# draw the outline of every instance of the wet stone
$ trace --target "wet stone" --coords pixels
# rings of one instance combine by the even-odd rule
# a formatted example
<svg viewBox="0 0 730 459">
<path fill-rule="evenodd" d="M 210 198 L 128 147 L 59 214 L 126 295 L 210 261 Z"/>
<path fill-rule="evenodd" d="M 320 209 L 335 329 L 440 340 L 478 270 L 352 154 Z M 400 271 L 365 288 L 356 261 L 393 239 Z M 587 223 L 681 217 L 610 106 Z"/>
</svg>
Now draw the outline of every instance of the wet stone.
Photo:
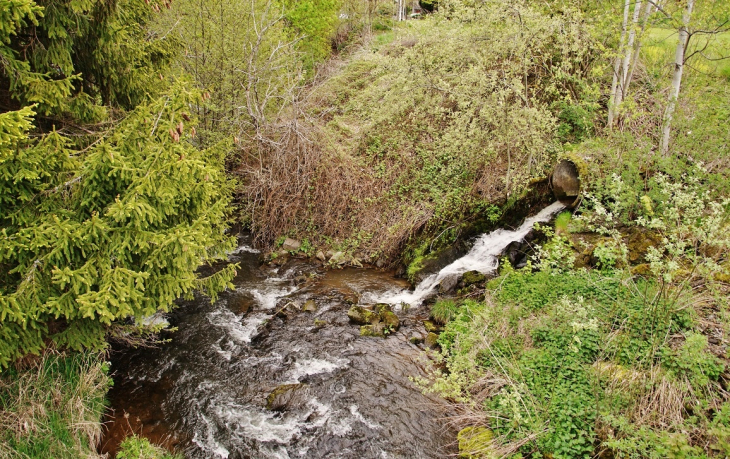
<svg viewBox="0 0 730 459">
<path fill-rule="evenodd" d="M 285 251 L 297 251 L 301 247 L 301 243 L 299 241 L 289 238 L 287 238 L 284 242 L 281 248 Z"/>
<path fill-rule="evenodd" d="M 284 411 L 293 407 L 301 405 L 306 402 L 305 395 L 303 393 L 307 386 L 306 384 L 298 383 L 296 384 L 286 384 L 279 386 L 270 393 L 266 399 L 266 409 L 274 411 Z"/>
<path fill-rule="evenodd" d="M 437 334 L 442 332 L 443 328 L 435 322 L 430 320 L 424 320 L 423 322 L 425 330 L 430 333 L 435 333 Z"/>
<path fill-rule="evenodd" d="M 315 301 L 311 299 L 305 302 L 302 307 L 301 310 L 305 312 L 316 312 L 317 310 L 317 306 Z"/>
<path fill-rule="evenodd" d="M 294 278 L 294 283 L 298 285 L 301 284 L 305 283 L 307 281 L 307 277 L 304 275 L 299 275 Z"/>
<path fill-rule="evenodd" d="M 447 293 L 452 291 L 456 286 L 458 282 L 458 275 L 451 275 L 445 277 L 440 283 L 438 289 L 439 293 Z"/>
<path fill-rule="evenodd" d="M 378 317 L 377 313 L 360 306 L 353 305 L 348 312 L 348 316 L 351 321 L 356 324 L 363 325 L 367 325 L 376 322 Z"/>
</svg>

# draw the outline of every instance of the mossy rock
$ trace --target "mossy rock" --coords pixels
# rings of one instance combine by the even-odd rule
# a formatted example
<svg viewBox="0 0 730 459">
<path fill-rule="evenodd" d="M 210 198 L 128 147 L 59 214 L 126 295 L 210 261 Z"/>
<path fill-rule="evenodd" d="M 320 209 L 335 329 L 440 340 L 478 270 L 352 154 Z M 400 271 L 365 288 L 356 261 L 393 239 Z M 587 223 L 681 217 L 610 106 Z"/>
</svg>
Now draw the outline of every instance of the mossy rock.
<svg viewBox="0 0 730 459">
<path fill-rule="evenodd" d="M 648 231 L 636 231 L 631 234 L 628 239 L 628 256 L 629 262 L 633 264 L 645 262 L 645 255 L 647 254 L 649 247 L 662 247 L 661 235 Z"/>
<path fill-rule="evenodd" d="M 360 327 L 360 336 L 369 337 L 378 337 L 383 338 L 385 337 L 384 328 L 383 324 L 379 323 L 369 325 L 364 325 Z"/>
<path fill-rule="evenodd" d="M 379 315 L 375 312 L 360 306 L 354 305 L 349 309 L 348 314 L 349 319 L 354 323 L 361 325 L 366 325 L 374 323 L 379 320 Z"/>
<path fill-rule="evenodd" d="M 464 273 L 462 277 L 462 284 L 466 287 L 473 285 L 478 284 L 484 283 L 486 281 L 486 277 L 484 274 L 477 271 L 469 271 Z"/>
<path fill-rule="evenodd" d="M 315 319 L 314 322 L 314 326 L 317 330 L 318 329 L 322 328 L 328 324 L 326 321 L 319 319 Z"/>
<path fill-rule="evenodd" d="M 424 341 L 425 346 L 431 348 L 436 348 L 438 345 L 438 337 L 437 333 L 429 332 Z"/>
<path fill-rule="evenodd" d="M 316 312 L 317 310 L 317 306 L 314 300 L 310 299 L 305 302 L 302 307 L 302 311 L 309 312 Z"/>
<path fill-rule="evenodd" d="M 419 335 L 413 335 L 409 338 L 409 342 L 412 344 L 416 345 L 420 344 L 424 342 L 424 339 Z"/>
<path fill-rule="evenodd" d="M 492 451 L 492 445 L 494 438 L 494 433 L 488 428 L 480 426 L 471 426 L 463 429 L 457 434 L 457 438 L 459 447 L 459 458 L 466 459 L 478 459 L 495 457 Z"/>
<path fill-rule="evenodd" d="M 424 328 L 425 328 L 427 332 L 437 334 L 442 332 L 443 331 L 443 327 L 439 326 L 436 322 L 429 320 L 423 320 Z"/>
<path fill-rule="evenodd" d="M 398 330 L 400 325 L 400 321 L 396 314 L 389 311 L 385 311 L 380 314 L 380 321 L 385 327 L 389 329 L 390 333 L 394 332 Z"/>
<path fill-rule="evenodd" d="M 642 263 L 631 268 L 631 273 L 634 275 L 643 276 L 647 276 L 651 275 L 651 269 L 650 264 L 646 263 Z"/>
<path fill-rule="evenodd" d="M 377 303 L 373 308 L 373 309 L 376 313 L 381 314 L 385 312 L 392 312 L 392 309 L 390 305 L 386 303 Z"/>
<path fill-rule="evenodd" d="M 298 383 L 294 384 L 284 384 L 277 387 L 266 397 L 266 409 L 274 411 L 285 411 L 294 402 L 296 402 L 296 398 L 303 389 L 307 387 L 306 384 Z"/>
</svg>

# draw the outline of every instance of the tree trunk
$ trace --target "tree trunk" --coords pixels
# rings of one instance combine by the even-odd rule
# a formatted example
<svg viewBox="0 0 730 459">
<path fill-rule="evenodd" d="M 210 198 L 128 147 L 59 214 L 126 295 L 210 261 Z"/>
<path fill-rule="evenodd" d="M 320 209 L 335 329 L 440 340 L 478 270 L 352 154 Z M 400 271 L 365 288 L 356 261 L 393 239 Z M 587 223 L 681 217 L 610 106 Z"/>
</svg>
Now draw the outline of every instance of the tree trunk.
<svg viewBox="0 0 730 459">
<path fill-rule="evenodd" d="M 636 41 L 634 49 L 632 62 L 629 71 L 628 75 L 624 83 L 624 93 L 628 92 L 629 85 L 632 80 L 635 69 L 638 63 L 638 59 L 639 57 L 644 33 L 654 8 L 654 6 L 651 1 L 647 1 L 643 18 L 641 22 L 641 28 Z"/>
<path fill-rule="evenodd" d="M 688 30 L 694 3 L 694 0 L 687 0 L 687 5 L 683 15 L 683 23 L 679 30 L 678 42 L 675 54 L 675 58 L 674 69 L 671 88 L 667 107 L 664 115 L 662 133 L 662 138 L 661 149 L 663 155 L 668 152 L 671 126 L 671 122 L 679 95 L 684 65 L 684 60 L 687 43 L 689 35 Z"/>
<path fill-rule="evenodd" d="M 616 98 L 616 105 L 619 106 L 623 101 L 627 93 L 627 80 L 634 46 L 634 42 L 636 35 L 637 25 L 639 21 L 641 9 L 641 0 L 637 0 L 634 7 L 634 11 L 631 28 L 629 32 L 627 45 L 622 64 L 622 73 Z"/>
<path fill-rule="evenodd" d="M 625 0 L 622 30 L 618 50 L 618 54 L 615 59 L 611 91 L 608 110 L 608 118 L 607 125 L 610 129 L 613 125 L 615 115 L 616 101 L 616 97 L 618 90 L 618 84 L 621 62 L 621 58 L 624 47 L 624 43 L 626 35 L 628 22 L 628 17 L 630 9 L 630 0 Z"/>
</svg>

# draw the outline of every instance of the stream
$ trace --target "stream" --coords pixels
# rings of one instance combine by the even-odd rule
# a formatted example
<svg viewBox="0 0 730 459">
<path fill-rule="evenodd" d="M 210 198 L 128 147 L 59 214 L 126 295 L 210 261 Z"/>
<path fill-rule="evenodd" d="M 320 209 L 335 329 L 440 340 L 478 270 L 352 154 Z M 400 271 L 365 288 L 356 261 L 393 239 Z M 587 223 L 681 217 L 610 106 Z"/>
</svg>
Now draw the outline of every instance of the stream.
<svg viewBox="0 0 730 459">
<path fill-rule="evenodd" d="M 546 221 L 563 206 L 555 203 L 513 231 L 501 230 L 477 238 L 470 253 L 424 280 L 413 292 L 407 282 L 387 272 L 365 269 L 328 270 L 304 260 L 292 260 L 280 267 L 260 265 L 260 254 L 250 246 L 249 236 L 241 236 L 239 248 L 230 255 L 230 261 L 241 264 L 233 281 L 235 289 L 223 292 L 215 303 L 200 295 L 191 301 L 179 301 L 179 307 L 164 317 L 177 330 L 164 336 L 172 341 L 152 348 L 116 349 L 110 359 L 115 384 L 109 393 L 111 408 L 101 452 L 115 454 L 121 440 L 133 432 L 190 458 L 440 458 L 456 454 L 456 432 L 448 424 L 451 406 L 438 396 L 423 393 L 411 378 L 425 376 L 430 363 L 423 344 L 413 344 L 409 338 L 427 336 L 422 321 L 429 317 L 429 309 L 421 304 L 446 276 L 458 275 L 470 269 L 494 272 L 498 257 L 511 242 L 522 240 L 536 221 Z M 347 313 L 352 304 L 391 303 L 402 324 L 399 330 L 385 338 L 360 337 L 359 327 L 350 323 Z"/>
</svg>

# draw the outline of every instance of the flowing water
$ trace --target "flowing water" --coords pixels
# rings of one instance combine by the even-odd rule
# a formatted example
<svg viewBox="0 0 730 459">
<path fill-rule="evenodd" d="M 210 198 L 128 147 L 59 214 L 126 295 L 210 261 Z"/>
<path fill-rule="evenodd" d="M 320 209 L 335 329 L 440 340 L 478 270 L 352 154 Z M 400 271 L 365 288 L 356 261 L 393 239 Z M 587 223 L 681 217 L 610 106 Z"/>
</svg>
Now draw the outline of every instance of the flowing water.
<svg viewBox="0 0 730 459">
<path fill-rule="evenodd" d="M 498 258 L 511 243 L 522 241 L 532 230 L 535 223 L 541 223 L 550 220 L 556 213 L 566 207 L 559 202 L 555 202 L 532 217 L 526 219 L 520 227 L 514 230 L 499 229 L 490 233 L 479 236 L 468 253 L 442 269 L 437 273 L 429 275 L 420 282 L 413 291 L 406 289 L 388 291 L 384 295 L 374 291 L 367 295 L 367 300 L 376 303 L 419 305 L 430 296 L 434 294 L 439 285 L 444 279 L 461 275 L 468 271 L 478 271 L 485 274 L 491 274 L 497 270 L 499 262 Z"/>
<path fill-rule="evenodd" d="M 535 221 L 545 221 L 562 207 L 555 203 L 514 231 L 500 230 L 478 238 L 471 252 L 427 279 L 411 293 L 406 282 L 389 273 L 365 269 L 324 270 L 307 262 L 294 260 L 281 267 L 260 266 L 259 255 L 244 238 L 229 260 L 240 264 L 233 290 L 224 292 L 214 304 L 202 297 L 182 303 L 165 318 L 178 330 L 167 336 L 172 342 L 157 347 L 113 352 L 111 360 L 115 384 L 109 394 L 112 410 L 101 452 L 115 452 L 121 439 L 133 432 L 193 458 L 439 458 L 455 454 L 455 432 L 448 426 L 449 404 L 434 395 L 424 395 L 410 378 L 424 376 L 429 359 L 422 346 L 410 343 L 409 337 L 427 335 L 421 322 L 428 317 L 428 309 L 420 304 L 446 276 L 473 270 L 493 272 L 499 255 L 510 242 L 523 239 Z M 401 322 L 400 330 L 384 339 L 359 336 L 359 327 L 348 322 L 347 311 L 352 303 L 366 304 L 384 300 L 394 304 L 409 303 L 414 307 L 396 309 Z M 313 301 L 317 310 L 306 312 L 302 306 Z"/>
</svg>

